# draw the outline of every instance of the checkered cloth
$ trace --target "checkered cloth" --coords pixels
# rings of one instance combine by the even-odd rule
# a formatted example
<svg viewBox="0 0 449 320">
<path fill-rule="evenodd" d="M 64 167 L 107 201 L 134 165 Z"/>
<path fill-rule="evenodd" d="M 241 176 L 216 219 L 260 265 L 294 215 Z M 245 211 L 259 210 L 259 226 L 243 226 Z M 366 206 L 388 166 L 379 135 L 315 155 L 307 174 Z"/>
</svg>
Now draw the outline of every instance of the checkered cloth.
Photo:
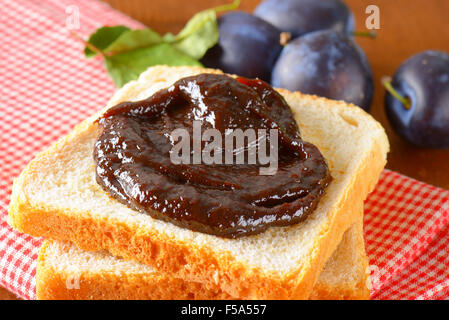
<svg viewBox="0 0 449 320">
<path fill-rule="evenodd" d="M 69 35 L 69 28 L 78 27 L 77 18 L 79 13 L 79 34 L 87 35 L 99 26 L 123 24 L 132 27 L 140 27 L 138 23 L 100 2 L 84 0 L 42 0 L 38 2 L 29 0 L 3 0 L 0 9 L 0 28 L 2 36 L 0 43 L 0 157 L 0 284 L 24 299 L 35 299 L 35 269 L 38 250 L 42 240 L 15 232 L 6 224 L 6 219 L 12 181 L 36 153 L 67 132 L 77 123 L 103 106 L 114 91 L 114 86 L 104 70 L 101 59 L 86 60 L 82 53 L 83 45 Z M 369 197 L 365 205 L 365 231 L 367 251 L 371 265 L 368 271 L 372 279 L 372 299 L 440 299 L 449 297 L 449 248 L 447 244 L 449 240 L 449 192 L 425 184 L 390 171 L 385 170 L 376 189 Z"/>
</svg>

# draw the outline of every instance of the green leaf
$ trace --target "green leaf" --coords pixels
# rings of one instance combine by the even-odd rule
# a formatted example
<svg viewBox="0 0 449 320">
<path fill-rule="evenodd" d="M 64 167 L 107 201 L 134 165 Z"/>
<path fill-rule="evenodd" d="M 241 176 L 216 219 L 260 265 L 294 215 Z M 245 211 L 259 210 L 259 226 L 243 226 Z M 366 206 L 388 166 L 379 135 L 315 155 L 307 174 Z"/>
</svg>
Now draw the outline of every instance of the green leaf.
<svg viewBox="0 0 449 320">
<path fill-rule="evenodd" d="M 181 66 L 181 65 L 202 66 L 198 61 L 178 50 L 168 43 L 161 43 L 152 46 L 118 54 L 111 56 L 106 56 L 105 61 L 108 72 L 117 87 L 121 87 L 129 81 L 137 79 L 141 73 L 151 66 L 158 65 Z"/>
<path fill-rule="evenodd" d="M 100 50 L 104 50 L 113 43 L 116 39 L 120 37 L 120 35 L 131 29 L 125 26 L 115 26 L 113 27 L 102 27 L 96 30 L 97 31 L 89 36 L 88 42 Z M 93 51 L 86 46 L 84 50 L 84 54 L 88 59 L 97 55 L 97 53 Z"/>
<path fill-rule="evenodd" d="M 234 2 L 202 11 L 196 14 L 189 20 L 184 28 L 175 36 L 169 33 L 164 36 L 165 41 L 173 44 L 178 49 L 198 60 L 202 58 L 206 52 L 218 42 L 219 37 L 219 33 L 216 15 L 217 12 L 232 10 L 234 10 L 238 8 L 240 4 L 241 0 L 234 0 Z"/>
<path fill-rule="evenodd" d="M 129 30 L 124 32 L 114 41 L 106 48 L 103 51 L 106 53 L 119 53 L 133 50 L 161 43 L 163 38 L 156 32 L 148 28 L 144 29 Z"/>
<path fill-rule="evenodd" d="M 219 34 L 217 21 L 215 11 L 211 9 L 196 13 L 188 22 L 181 32 L 175 36 L 168 34 L 164 37 L 165 40 L 172 43 L 178 49 L 196 59 L 201 59 L 209 48 L 213 47 L 218 42 Z"/>
<path fill-rule="evenodd" d="M 208 49 L 214 46 L 218 41 L 219 34 L 216 16 L 216 12 L 235 9 L 240 5 L 240 0 L 236 0 L 232 3 L 199 12 L 191 18 L 181 32 L 176 35 L 169 33 L 163 37 L 149 28 L 145 29 L 132 30 L 126 26 L 104 27 L 100 28 L 91 35 L 85 48 L 85 57 L 93 57 L 98 53 L 102 53 L 105 60 L 106 67 L 116 86 L 120 87 L 132 80 L 137 79 L 139 75 L 149 67 L 161 64 L 172 66 L 189 65 L 202 66 L 198 60 L 202 58 Z"/>
</svg>

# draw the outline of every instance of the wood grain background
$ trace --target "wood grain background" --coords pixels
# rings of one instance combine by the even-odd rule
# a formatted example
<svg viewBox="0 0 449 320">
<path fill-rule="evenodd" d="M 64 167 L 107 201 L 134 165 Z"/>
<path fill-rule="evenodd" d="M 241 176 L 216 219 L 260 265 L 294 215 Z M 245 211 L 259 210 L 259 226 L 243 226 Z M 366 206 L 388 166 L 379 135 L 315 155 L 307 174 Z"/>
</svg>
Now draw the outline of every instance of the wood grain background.
<svg viewBox="0 0 449 320">
<path fill-rule="evenodd" d="M 384 125 L 390 140 L 391 151 L 388 157 L 388 168 L 426 182 L 449 190 L 449 150 L 436 150 L 417 148 L 401 140 L 393 131 L 387 121 L 384 109 L 384 98 L 385 92 L 381 85 L 380 80 L 384 75 L 393 75 L 400 63 L 410 56 L 426 49 L 437 49 L 449 52 L 449 26 L 448 22 L 449 0 L 345 0 L 356 16 L 357 30 L 365 30 L 366 7 L 371 4 L 377 5 L 380 9 L 380 28 L 376 40 L 358 37 L 357 40 L 367 55 L 372 67 L 375 79 L 375 94 L 371 114 Z M 110 5 L 124 12 L 159 32 L 177 32 L 192 15 L 198 11 L 232 1 L 226 0 L 106 0 Z M 260 0 L 242 0 L 241 10 L 252 11 Z M 12 299 L 15 297 L 7 291 L 0 288 L 0 300 Z"/>
</svg>

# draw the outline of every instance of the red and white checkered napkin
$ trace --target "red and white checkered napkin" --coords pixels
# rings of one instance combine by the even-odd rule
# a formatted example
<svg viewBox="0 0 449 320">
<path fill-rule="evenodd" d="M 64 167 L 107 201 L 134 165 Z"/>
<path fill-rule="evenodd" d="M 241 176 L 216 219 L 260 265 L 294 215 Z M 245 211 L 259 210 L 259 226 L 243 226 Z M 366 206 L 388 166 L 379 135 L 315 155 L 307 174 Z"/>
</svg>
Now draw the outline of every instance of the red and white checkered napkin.
<svg viewBox="0 0 449 320">
<path fill-rule="evenodd" d="M 449 192 L 423 183 L 388 170 L 384 170 L 375 189 L 368 197 L 365 203 L 365 235 L 366 249 L 370 262 L 370 270 L 372 285 L 372 299 L 409 299 L 417 297 L 424 286 L 416 287 L 416 272 L 412 270 L 412 264 L 426 249 L 435 237 L 449 237 L 449 232 L 446 236 L 442 233 L 438 234 L 449 221 Z M 432 277 L 432 271 L 446 268 L 437 261 L 425 261 L 429 263 L 421 263 L 422 270 L 428 274 L 425 287 L 429 290 L 436 287 L 441 280 L 438 276 Z M 402 291 L 398 293 L 395 276 L 400 275 L 406 275 L 404 280 L 405 286 Z M 449 255 L 449 244 L 440 251 L 445 255 Z M 449 284 L 449 271 L 447 277 Z"/>
<path fill-rule="evenodd" d="M 434 239 L 425 251 L 420 256 L 376 294 L 374 298 L 381 299 L 449 299 L 449 254 L 448 250 L 449 238 L 449 224 L 447 224 Z"/>
<path fill-rule="evenodd" d="M 79 12 L 80 34 L 87 35 L 99 26 L 122 24 L 138 28 L 138 23 L 112 9 L 102 2 L 83 0 L 42 0 L 37 3 L 29 0 L 3 0 L 0 9 L 0 69 L 0 178 L 0 284 L 23 298 L 35 299 L 35 265 L 41 240 L 15 232 L 6 223 L 7 208 L 13 180 L 38 151 L 69 131 L 74 125 L 103 106 L 115 89 L 103 68 L 101 59 L 85 60 L 82 53 L 83 45 L 69 35 L 67 25 L 74 26 Z M 383 174 L 378 185 L 366 202 L 365 226 L 367 250 L 371 263 L 370 271 L 373 281 L 373 298 L 383 299 L 394 298 L 445 298 L 449 296 L 449 272 L 446 267 L 449 261 L 449 227 L 443 228 L 449 220 L 449 192 L 433 187 L 386 170 Z"/>
</svg>

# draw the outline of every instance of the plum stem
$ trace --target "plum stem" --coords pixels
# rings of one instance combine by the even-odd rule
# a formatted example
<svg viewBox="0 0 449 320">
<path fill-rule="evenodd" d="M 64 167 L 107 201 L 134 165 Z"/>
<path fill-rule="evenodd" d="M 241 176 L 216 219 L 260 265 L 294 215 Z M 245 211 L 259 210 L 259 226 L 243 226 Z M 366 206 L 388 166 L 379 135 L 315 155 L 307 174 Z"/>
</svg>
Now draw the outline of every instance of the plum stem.
<svg viewBox="0 0 449 320">
<path fill-rule="evenodd" d="M 410 104 L 410 100 L 406 97 L 403 96 L 392 86 L 390 77 L 385 77 L 382 79 L 382 83 L 386 90 L 395 98 L 400 101 L 407 110 L 410 109 L 411 105 Z"/>
<path fill-rule="evenodd" d="M 291 39 L 291 33 L 287 32 L 281 32 L 280 37 L 280 44 L 283 46 L 287 45 L 288 43 Z"/>
<path fill-rule="evenodd" d="M 360 36 L 364 37 L 375 38 L 377 37 L 377 33 L 373 31 L 353 31 L 350 33 L 354 36 Z"/>
<path fill-rule="evenodd" d="M 238 8 L 240 6 L 241 0 L 235 0 L 231 3 L 227 4 L 216 7 L 211 10 L 215 11 L 216 13 L 218 12 L 234 10 Z"/>
</svg>

